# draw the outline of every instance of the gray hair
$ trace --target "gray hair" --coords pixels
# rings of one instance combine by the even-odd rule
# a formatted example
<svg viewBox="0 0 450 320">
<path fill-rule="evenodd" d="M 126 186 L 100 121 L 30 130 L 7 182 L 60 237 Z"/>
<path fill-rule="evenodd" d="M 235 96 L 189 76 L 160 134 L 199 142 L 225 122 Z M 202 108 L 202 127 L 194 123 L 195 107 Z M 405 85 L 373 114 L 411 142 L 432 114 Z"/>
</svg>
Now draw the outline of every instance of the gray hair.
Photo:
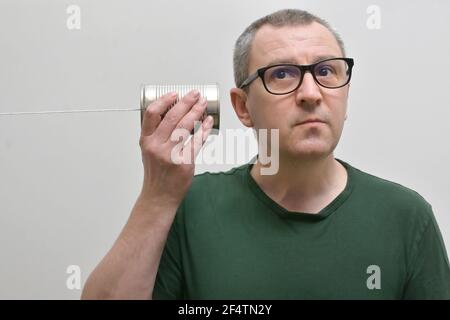
<svg viewBox="0 0 450 320">
<path fill-rule="evenodd" d="M 256 33 L 263 25 L 270 25 L 276 27 L 305 25 L 309 25 L 316 22 L 327 28 L 334 36 L 345 58 L 345 50 L 343 41 L 337 32 L 330 26 L 328 22 L 306 11 L 295 9 L 284 9 L 265 16 L 255 21 L 249 26 L 244 31 L 239 37 L 236 42 L 234 50 L 233 61 L 234 75 L 236 87 L 238 87 L 244 82 L 248 75 L 249 59 L 249 55 L 252 43 Z M 248 89 L 246 86 L 244 89 Z"/>
</svg>

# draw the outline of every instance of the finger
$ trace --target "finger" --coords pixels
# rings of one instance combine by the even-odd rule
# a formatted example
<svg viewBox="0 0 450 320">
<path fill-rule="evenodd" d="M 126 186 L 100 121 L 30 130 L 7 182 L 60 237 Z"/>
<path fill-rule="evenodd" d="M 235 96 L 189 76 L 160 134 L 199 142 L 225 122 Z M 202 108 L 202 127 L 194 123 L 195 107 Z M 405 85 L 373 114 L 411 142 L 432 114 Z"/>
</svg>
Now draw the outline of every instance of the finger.
<svg viewBox="0 0 450 320">
<path fill-rule="evenodd" d="M 183 147 L 185 144 L 188 138 L 189 134 L 185 135 L 187 136 L 180 137 L 178 137 L 182 139 L 178 139 L 178 143 L 171 148 L 171 159 L 172 163 L 177 164 L 185 164 L 183 163 L 190 164 L 185 161 L 186 156 L 183 153 Z"/>
<path fill-rule="evenodd" d="M 142 127 L 141 131 L 141 135 L 146 136 L 153 134 L 156 129 L 161 121 L 161 116 L 169 110 L 169 108 L 176 100 L 177 96 L 177 92 L 171 92 L 161 97 L 155 101 L 148 105 L 144 113 Z"/>
<path fill-rule="evenodd" d="M 201 98 L 191 109 L 178 123 L 175 128 L 172 132 L 171 136 L 170 141 L 177 141 L 172 138 L 175 132 L 177 137 L 182 136 L 185 138 L 190 135 L 195 126 L 196 122 L 201 124 L 204 119 L 206 115 L 205 111 L 207 106 L 207 101 L 205 98 Z"/>
<path fill-rule="evenodd" d="M 187 95 L 183 96 L 175 106 L 168 111 L 156 130 L 155 133 L 162 141 L 167 141 L 170 137 L 173 131 L 176 127 L 179 121 L 187 114 L 194 104 L 198 101 L 200 94 L 198 90 L 191 90 Z"/>
<path fill-rule="evenodd" d="M 213 121 L 214 123 L 212 116 L 208 116 L 203 122 L 190 141 L 186 144 L 185 148 L 190 148 L 190 150 L 191 160 L 190 158 L 191 163 L 194 163 L 197 156 L 205 142 L 210 133 L 213 126 Z"/>
</svg>

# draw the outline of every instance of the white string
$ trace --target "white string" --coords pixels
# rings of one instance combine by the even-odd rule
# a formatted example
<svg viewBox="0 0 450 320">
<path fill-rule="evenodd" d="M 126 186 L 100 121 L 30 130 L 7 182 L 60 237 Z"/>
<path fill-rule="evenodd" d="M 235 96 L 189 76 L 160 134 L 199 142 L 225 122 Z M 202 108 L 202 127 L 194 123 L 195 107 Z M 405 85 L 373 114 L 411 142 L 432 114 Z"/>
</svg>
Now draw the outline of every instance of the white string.
<svg viewBox="0 0 450 320">
<path fill-rule="evenodd" d="M 128 111 L 139 111 L 142 109 L 138 108 L 126 108 L 122 109 L 91 109 L 65 110 L 43 111 L 18 112 L 6 112 L 0 113 L 0 116 L 15 115 L 20 115 L 39 114 L 43 114 L 64 113 L 78 113 L 93 112 L 97 112 Z"/>
</svg>

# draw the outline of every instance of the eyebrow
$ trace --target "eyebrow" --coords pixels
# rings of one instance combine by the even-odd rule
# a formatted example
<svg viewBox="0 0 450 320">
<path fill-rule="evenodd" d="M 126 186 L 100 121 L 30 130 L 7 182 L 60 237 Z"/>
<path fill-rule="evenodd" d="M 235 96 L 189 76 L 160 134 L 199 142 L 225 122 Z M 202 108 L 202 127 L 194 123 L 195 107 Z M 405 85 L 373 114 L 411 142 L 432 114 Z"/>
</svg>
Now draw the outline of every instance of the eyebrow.
<svg viewBox="0 0 450 320">
<path fill-rule="evenodd" d="M 266 66 L 269 66 L 279 64 L 298 64 L 296 60 L 292 58 L 281 58 L 273 60 Z M 331 55 L 324 55 L 322 56 L 318 56 L 313 60 L 312 64 L 323 60 L 334 58 L 338 58 L 337 56 Z"/>
</svg>

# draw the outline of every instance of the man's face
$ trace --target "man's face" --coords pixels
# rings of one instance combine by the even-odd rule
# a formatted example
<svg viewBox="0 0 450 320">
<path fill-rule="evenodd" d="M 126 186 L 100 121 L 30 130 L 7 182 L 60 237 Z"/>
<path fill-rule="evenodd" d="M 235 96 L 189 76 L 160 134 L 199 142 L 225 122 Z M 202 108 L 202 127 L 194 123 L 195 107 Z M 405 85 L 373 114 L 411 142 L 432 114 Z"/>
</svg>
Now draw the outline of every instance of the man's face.
<svg viewBox="0 0 450 320">
<path fill-rule="evenodd" d="M 349 85 L 336 89 L 330 89 L 319 86 L 314 80 L 311 73 L 307 72 L 304 76 L 301 86 L 294 92 L 284 95 L 274 95 L 267 92 L 260 77 L 250 85 L 246 105 L 254 129 L 264 129 L 279 128 L 279 137 L 280 157 L 312 159 L 325 157 L 332 153 L 340 138 L 345 120 Z M 329 57 L 343 57 L 342 53 L 336 40 L 330 31 L 323 26 L 315 22 L 307 26 L 293 26 L 277 28 L 267 25 L 261 27 L 255 35 L 250 54 L 249 74 L 253 74 L 257 69 L 271 64 L 280 63 L 311 64 Z M 299 124 L 298 123 L 312 118 L 318 118 L 326 122 L 322 123 Z"/>
</svg>

